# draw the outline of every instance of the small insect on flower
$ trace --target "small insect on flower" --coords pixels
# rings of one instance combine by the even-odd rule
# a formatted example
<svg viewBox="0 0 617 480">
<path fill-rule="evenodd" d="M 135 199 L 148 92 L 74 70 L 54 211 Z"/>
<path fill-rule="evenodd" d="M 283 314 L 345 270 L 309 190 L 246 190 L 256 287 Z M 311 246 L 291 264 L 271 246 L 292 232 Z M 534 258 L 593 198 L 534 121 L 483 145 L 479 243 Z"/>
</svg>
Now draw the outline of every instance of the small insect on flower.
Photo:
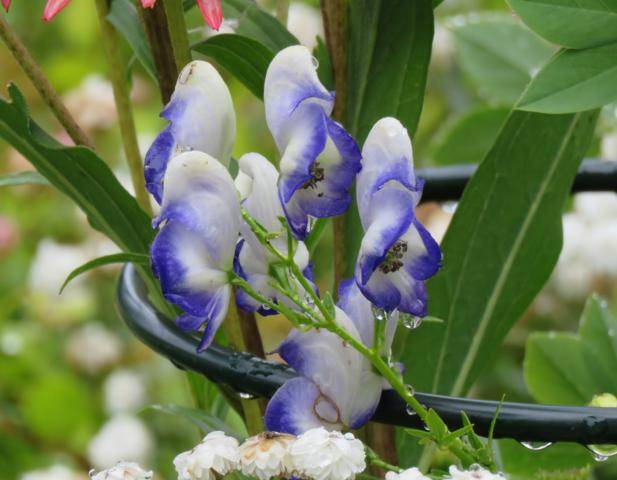
<svg viewBox="0 0 617 480">
<path fill-rule="evenodd" d="M 414 467 L 402 471 L 397 473 L 392 471 L 387 472 L 385 476 L 385 480 L 430 480 L 430 477 L 425 476 L 418 468 Z"/>
<path fill-rule="evenodd" d="M 506 477 L 500 473 L 493 473 L 488 470 L 484 469 L 479 466 L 473 466 L 468 470 L 459 470 L 456 466 L 452 465 L 449 469 L 449 476 L 445 477 L 445 480 L 506 480 Z"/>
<path fill-rule="evenodd" d="M 153 480 L 153 472 L 142 469 L 137 463 L 129 462 L 120 462 L 111 468 L 97 473 L 91 471 L 89 475 L 92 480 Z"/>
<path fill-rule="evenodd" d="M 239 457 L 238 442 L 235 438 L 226 435 L 220 431 L 214 431 L 205 436 L 200 444 L 195 447 L 191 450 L 180 454 L 174 459 L 174 465 L 178 474 L 179 480 L 214 480 L 231 472 L 238 468 Z"/>
<path fill-rule="evenodd" d="M 343 434 L 337 431 L 328 432 L 325 428 L 321 427 L 310 430 L 299 436 L 289 449 L 296 474 L 302 478 L 317 480 L 350 480 L 365 470 L 366 466 L 364 445 L 350 433 Z"/>
<path fill-rule="evenodd" d="M 274 432 L 263 432 L 246 440 L 240 447 L 240 462 L 242 472 L 246 475 L 257 477 L 260 480 L 268 480 L 271 478 L 281 476 L 290 476 L 293 472 L 293 468 L 291 463 L 290 448 L 295 440 L 295 436 Z"/>
</svg>

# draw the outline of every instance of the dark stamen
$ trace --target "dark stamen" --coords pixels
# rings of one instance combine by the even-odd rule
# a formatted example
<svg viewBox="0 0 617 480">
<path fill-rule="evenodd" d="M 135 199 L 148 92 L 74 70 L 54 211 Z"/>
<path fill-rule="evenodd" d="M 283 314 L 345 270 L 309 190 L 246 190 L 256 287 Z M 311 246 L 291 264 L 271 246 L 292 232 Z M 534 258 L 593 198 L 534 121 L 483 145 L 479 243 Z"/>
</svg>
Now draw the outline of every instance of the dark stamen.
<svg viewBox="0 0 617 480">
<path fill-rule="evenodd" d="M 407 242 L 400 240 L 398 240 L 388 251 L 384 260 L 379 266 L 379 270 L 385 274 L 392 273 L 397 271 L 403 267 L 402 259 L 408 248 Z"/>
</svg>

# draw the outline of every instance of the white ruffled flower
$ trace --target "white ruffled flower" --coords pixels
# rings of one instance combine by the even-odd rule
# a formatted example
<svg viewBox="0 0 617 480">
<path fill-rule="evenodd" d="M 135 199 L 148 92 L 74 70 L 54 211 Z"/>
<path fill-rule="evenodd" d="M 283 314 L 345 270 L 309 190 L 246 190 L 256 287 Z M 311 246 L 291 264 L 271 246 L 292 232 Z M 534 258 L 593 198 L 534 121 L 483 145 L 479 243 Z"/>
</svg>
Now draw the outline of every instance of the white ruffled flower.
<svg viewBox="0 0 617 480">
<path fill-rule="evenodd" d="M 48 468 L 30 471 L 24 473 L 20 476 L 20 480 L 81 480 L 84 478 L 77 474 L 67 467 L 62 465 L 54 465 Z"/>
<path fill-rule="evenodd" d="M 142 375 L 127 369 L 121 369 L 110 374 L 105 381 L 103 387 L 106 411 L 112 414 L 127 412 L 134 412 L 141 408 L 146 402 L 146 389 Z"/>
<path fill-rule="evenodd" d="M 112 332 L 100 324 L 95 322 L 84 325 L 77 330 L 68 338 L 65 348 L 66 356 L 71 363 L 80 369 L 88 373 L 93 374 L 97 373 L 111 366 L 120 360 L 121 352 L 121 344 L 119 338 Z"/>
<path fill-rule="evenodd" d="M 290 475 L 293 469 L 291 464 L 290 447 L 295 440 L 295 436 L 274 432 L 264 432 L 246 440 L 240 447 L 240 459 L 241 469 L 244 474 L 258 478 L 261 480 L 267 480 L 273 477 Z"/>
<path fill-rule="evenodd" d="M 391 471 L 387 472 L 385 476 L 385 480 L 430 480 L 428 476 L 427 478 L 418 468 L 414 467 L 402 471 L 398 473 Z"/>
<path fill-rule="evenodd" d="M 129 462 L 119 462 L 113 467 L 102 471 L 98 473 L 90 472 L 90 476 L 92 480 L 151 480 L 153 477 L 153 472 L 142 469 L 137 463 Z"/>
<path fill-rule="evenodd" d="M 126 414 L 121 414 L 113 417 L 106 423 L 92 439 L 88 446 L 88 459 L 95 468 L 102 469 L 126 459 L 130 461 L 147 464 L 153 448 L 153 441 L 151 433 L 144 423 L 137 417 Z"/>
<path fill-rule="evenodd" d="M 295 473 L 303 477 L 315 480 L 349 480 L 366 469 L 364 445 L 357 439 L 350 433 L 343 434 L 337 431 L 328 432 L 324 427 L 318 427 L 310 430 L 299 436 L 295 442 L 291 445 L 290 452 Z"/>
<path fill-rule="evenodd" d="M 178 480 L 213 480 L 217 478 L 216 474 L 223 476 L 238 468 L 239 462 L 239 456 L 238 441 L 234 438 L 226 435 L 220 431 L 215 431 L 208 434 L 202 441 L 202 442 L 191 450 L 180 454 L 174 460 L 174 465 L 178 474 Z"/>
<path fill-rule="evenodd" d="M 496 474 L 484 469 L 477 467 L 472 466 L 469 470 L 459 470 L 455 465 L 449 467 L 449 476 L 444 479 L 447 480 L 504 480 L 507 478 L 500 473 Z"/>
</svg>

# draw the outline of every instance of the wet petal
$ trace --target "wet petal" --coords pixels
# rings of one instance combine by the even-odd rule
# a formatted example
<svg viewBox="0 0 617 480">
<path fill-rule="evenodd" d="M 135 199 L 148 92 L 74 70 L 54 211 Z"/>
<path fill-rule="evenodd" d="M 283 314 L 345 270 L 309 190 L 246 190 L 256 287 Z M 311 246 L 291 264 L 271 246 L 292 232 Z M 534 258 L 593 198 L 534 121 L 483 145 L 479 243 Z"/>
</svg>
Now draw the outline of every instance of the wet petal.
<svg viewBox="0 0 617 480">
<path fill-rule="evenodd" d="M 48 0 L 45 6 L 43 14 L 43 20 L 47 22 L 51 21 L 60 11 L 70 3 L 70 0 Z"/>
</svg>

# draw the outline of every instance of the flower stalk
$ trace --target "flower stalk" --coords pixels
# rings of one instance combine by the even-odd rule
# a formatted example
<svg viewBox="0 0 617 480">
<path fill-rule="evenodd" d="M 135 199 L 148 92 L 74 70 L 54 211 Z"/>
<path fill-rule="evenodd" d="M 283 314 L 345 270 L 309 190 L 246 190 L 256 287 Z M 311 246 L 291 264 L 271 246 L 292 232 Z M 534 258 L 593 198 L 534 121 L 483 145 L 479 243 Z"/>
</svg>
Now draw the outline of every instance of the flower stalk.
<svg viewBox="0 0 617 480">
<path fill-rule="evenodd" d="M 58 94 L 52 86 L 41 69 L 5 18 L 0 15 L 0 36 L 12 54 L 32 83 L 44 101 L 49 107 L 56 118 L 66 131 L 76 145 L 82 145 L 94 150 L 94 143 L 89 137 L 79 126 L 61 100 Z"/>
<path fill-rule="evenodd" d="M 130 97 L 130 87 L 125 76 L 125 62 L 120 49 L 120 39 L 118 33 L 107 19 L 109 12 L 109 5 L 108 0 L 95 0 L 98 15 L 102 34 L 104 39 L 103 44 L 108 63 L 109 75 L 112 85 L 124 150 L 127 161 L 136 198 L 142 209 L 151 216 L 152 211 L 148 194 L 145 188 L 142 159 L 139 148 L 136 129 L 134 121 Z"/>
<path fill-rule="evenodd" d="M 184 13 L 183 4 L 182 0 L 165 0 L 164 3 L 170 39 L 176 65 L 179 72 L 183 67 L 191 61 L 191 56 Z"/>
</svg>

